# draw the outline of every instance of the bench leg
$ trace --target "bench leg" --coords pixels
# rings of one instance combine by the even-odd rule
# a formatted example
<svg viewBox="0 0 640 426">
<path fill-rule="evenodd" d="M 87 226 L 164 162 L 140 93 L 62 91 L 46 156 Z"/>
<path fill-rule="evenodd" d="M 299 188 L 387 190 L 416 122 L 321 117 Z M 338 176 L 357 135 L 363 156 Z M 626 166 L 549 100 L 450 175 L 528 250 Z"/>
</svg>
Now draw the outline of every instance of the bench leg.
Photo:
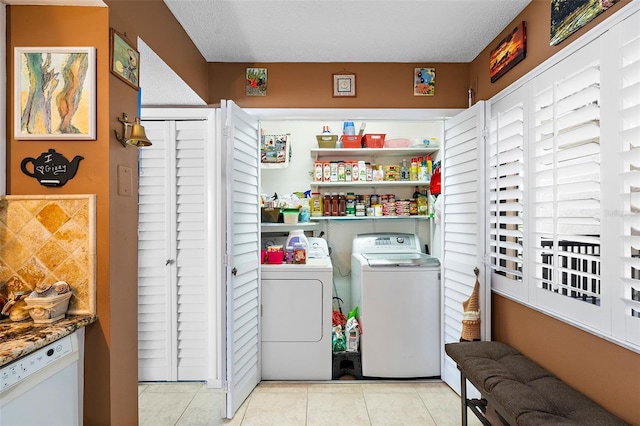
<svg viewBox="0 0 640 426">
<path fill-rule="evenodd" d="M 466 378 L 462 370 L 460 370 L 461 384 L 461 426 L 468 426 L 468 413 L 467 409 L 469 408 L 483 425 L 487 426 L 491 426 L 491 424 L 484 415 L 485 409 L 486 411 L 487 402 L 484 398 L 480 399 L 467 399 Z"/>
<path fill-rule="evenodd" d="M 467 411 L 467 406 L 466 383 L 466 378 L 462 371 L 460 372 L 461 384 L 461 426 L 468 426 Z"/>
</svg>

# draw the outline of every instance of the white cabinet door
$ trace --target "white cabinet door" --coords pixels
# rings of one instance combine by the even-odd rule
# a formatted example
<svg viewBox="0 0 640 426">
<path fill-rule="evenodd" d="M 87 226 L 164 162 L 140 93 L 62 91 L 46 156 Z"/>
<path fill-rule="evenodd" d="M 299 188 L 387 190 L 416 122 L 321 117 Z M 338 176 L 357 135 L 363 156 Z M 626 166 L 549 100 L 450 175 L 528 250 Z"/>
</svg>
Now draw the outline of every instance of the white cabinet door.
<svg viewBox="0 0 640 426">
<path fill-rule="evenodd" d="M 484 250 L 485 209 L 483 196 L 484 192 L 484 154 L 483 131 L 485 124 L 484 102 L 480 102 L 445 123 L 445 139 L 443 151 L 442 182 L 442 224 L 443 246 L 442 266 L 443 310 L 443 343 L 458 342 L 461 336 L 463 310 L 462 302 L 470 297 L 475 281 L 474 268 L 478 267 L 480 271 L 481 287 L 480 304 L 482 327 L 482 338 L 486 340 L 490 339 L 489 284 L 485 279 L 483 260 Z M 454 389 L 459 392 L 460 386 L 460 376 L 455 364 L 443 351 L 442 378 Z"/>
<path fill-rule="evenodd" d="M 222 148 L 222 190 L 224 194 L 221 208 L 224 218 L 222 222 L 226 233 L 225 262 L 226 304 L 226 372 L 227 390 L 226 417 L 230 419 L 242 403 L 260 381 L 260 334 L 259 312 L 260 302 L 260 271 L 259 254 L 260 250 L 259 165 L 258 121 L 230 101 L 221 101 L 221 123 L 223 127 Z"/>
<path fill-rule="evenodd" d="M 147 134 L 153 145 L 140 150 L 139 211 L 138 333 L 139 337 L 139 381 L 152 381 L 209 380 L 207 340 L 208 311 L 206 219 L 206 198 L 205 147 L 207 136 L 207 123 L 202 120 L 143 121 Z"/>
</svg>

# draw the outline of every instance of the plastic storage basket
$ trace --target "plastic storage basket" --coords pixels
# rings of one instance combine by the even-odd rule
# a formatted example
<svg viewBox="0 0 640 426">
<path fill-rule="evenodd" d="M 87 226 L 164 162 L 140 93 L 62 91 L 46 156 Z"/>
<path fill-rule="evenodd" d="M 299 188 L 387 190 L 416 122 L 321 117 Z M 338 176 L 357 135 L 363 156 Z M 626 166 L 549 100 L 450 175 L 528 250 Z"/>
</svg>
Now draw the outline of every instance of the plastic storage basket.
<svg viewBox="0 0 640 426">
<path fill-rule="evenodd" d="M 50 323 L 63 319 L 68 308 L 69 302 L 72 295 L 72 291 L 69 291 L 60 295 L 47 297 L 28 297 L 24 299 L 34 323 Z"/>
<path fill-rule="evenodd" d="M 367 148 L 383 148 L 386 134 L 365 134 L 364 137 L 364 146 Z"/>
<path fill-rule="evenodd" d="M 335 148 L 336 146 L 337 139 L 337 135 L 330 135 L 324 134 L 322 135 L 318 135 L 316 136 L 319 148 Z"/>
</svg>

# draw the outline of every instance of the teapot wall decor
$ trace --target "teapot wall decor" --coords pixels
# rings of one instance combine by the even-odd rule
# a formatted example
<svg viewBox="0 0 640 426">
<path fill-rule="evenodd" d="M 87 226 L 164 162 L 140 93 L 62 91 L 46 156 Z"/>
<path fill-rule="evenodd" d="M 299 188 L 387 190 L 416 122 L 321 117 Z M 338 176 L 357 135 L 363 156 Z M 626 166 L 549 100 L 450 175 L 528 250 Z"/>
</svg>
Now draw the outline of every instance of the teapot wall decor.
<svg viewBox="0 0 640 426">
<path fill-rule="evenodd" d="M 44 152 L 37 158 L 28 157 L 23 159 L 21 163 L 21 170 L 28 176 L 36 178 L 42 186 L 63 186 L 68 180 L 73 178 L 77 172 L 79 163 L 84 157 L 80 156 L 76 156 L 70 161 L 63 155 L 50 148 L 48 152 Z M 26 165 L 32 163 L 33 171 L 29 170 Z"/>
</svg>

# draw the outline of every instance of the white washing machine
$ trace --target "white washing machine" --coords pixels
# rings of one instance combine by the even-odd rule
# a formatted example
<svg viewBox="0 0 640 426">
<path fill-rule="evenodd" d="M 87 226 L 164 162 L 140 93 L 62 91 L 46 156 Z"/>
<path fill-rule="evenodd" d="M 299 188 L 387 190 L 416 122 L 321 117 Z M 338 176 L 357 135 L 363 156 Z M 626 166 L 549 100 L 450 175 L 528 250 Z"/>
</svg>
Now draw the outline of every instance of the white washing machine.
<svg viewBox="0 0 640 426">
<path fill-rule="evenodd" d="M 332 380 L 332 289 L 333 271 L 325 240 L 309 238 L 312 249 L 307 251 L 310 256 L 305 264 L 262 265 L 261 270 L 261 354 L 262 380 Z"/>
<path fill-rule="evenodd" d="M 351 286 L 353 303 L 359 307 L 359 315 L 362 326 L 360 345 L 362 372 L 364 377 L 392 378 L 415 378 L 440 376 L 440 261 L 436 258 L 422 253 L 418 235 L 398 233 L 358 234 L 353 240 L 351 264 L 352 272 Z"/>
</svg>

